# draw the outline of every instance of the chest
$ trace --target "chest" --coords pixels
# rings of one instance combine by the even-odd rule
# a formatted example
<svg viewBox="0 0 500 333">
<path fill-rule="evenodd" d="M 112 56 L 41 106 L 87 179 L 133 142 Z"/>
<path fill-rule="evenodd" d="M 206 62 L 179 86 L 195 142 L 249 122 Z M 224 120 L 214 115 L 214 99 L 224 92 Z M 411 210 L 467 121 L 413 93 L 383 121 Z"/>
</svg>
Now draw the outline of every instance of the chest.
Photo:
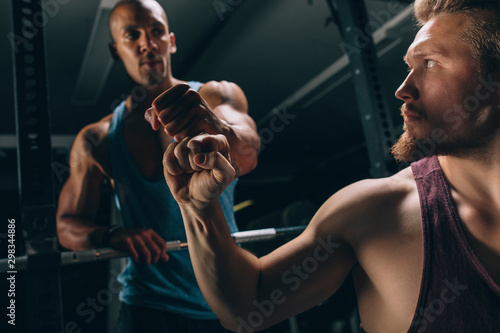
<svg viewBox="0 0 500 333">
<path fill-rule="evenodd" d="M 171 142 L 171 138 L 161 130 L 157 131 L 153 131 L 150 129 L 138 129 L 133 127 L 132 124 L 128 124 L 124 121 L 124 134 L 126 147 L 133 162 L 144 176 L 146 178 L 150 180 L 157 180 L 162 176 L 163 172 L 163 164 L 162 166 L 163 153 Z"/>
<path fill-rule="evenodd" d="M 492 209 L 479 209 L 465 200 L 455 193 L 453 195 L 457 209 L 461 219 L 460 223 L 464 238 L 472 249 L 473 253 L 477 257 L 488 273 L 497 284 L 500 285 L 500 213 Z"/>
</svg>

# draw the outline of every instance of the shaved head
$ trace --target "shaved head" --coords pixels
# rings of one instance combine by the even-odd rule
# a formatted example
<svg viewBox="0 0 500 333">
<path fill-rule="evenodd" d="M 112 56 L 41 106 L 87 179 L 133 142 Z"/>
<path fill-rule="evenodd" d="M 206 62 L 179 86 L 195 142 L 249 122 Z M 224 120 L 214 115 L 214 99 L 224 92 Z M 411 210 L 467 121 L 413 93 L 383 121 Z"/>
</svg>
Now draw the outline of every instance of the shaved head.
<svg viewBox="0 0 500 333">
<path fill-rule="evenodd" d="M 155 7 L 161 10 L 162 15 L 164 19 L 167 24 L 168 29 L 168 22 L 167 17 L 165 12 L 159 3 L 155 0 L 120 0 L 112 9 L 109 15 L 109 28 L 113 42 L 116 38 L 115 33 L 116 20 L 117 16 L 116 14 L 119 8 L 131 5 L 136 7 L 137 11 L 147 8 Z"/>
<path fill-rule="evenodd" d="M 170 69 L 170 55 L 176 52 L 175 37 L 173 33 L 169 32 L 166 14 L 160 4 L 154 0 L 121 0 L 113 8 L 109 17 L 109 23 L 112 41 L 109 46 L 113 58 L 117 61 L 122 62 L 132 82 L 152 89 L 162 83 L 166 78 L 171 76 Z"/>
</svg>

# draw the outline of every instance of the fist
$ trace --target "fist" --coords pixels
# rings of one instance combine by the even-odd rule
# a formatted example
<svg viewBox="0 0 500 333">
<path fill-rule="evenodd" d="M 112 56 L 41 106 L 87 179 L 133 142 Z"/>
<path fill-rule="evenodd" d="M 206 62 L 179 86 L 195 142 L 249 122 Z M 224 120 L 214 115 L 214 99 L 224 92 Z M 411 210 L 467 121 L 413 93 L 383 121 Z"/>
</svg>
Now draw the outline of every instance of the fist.
<svg viewBox="0 0 500 333">
<path fill-rule="evenodd" d="M 160 94 L 153 102 L 152 107 L 145 111 L 145 118 L 151 125 L 154 131 L 163 127 L 165 132 L 177 141 L 180 141 L 188 136 L 192 137 L 201 133 L 215 134 L 219 134 L 223 133 L 223 124 L 218 117 L 214 114 L 206 101 L 195 91 L 191 89 L 189 85 L 185 84 L 179 84 Z"/>
<path fill-rule="evenodd" d="M 176 200 L 180 205 L 187 204 L 191 204 L 198 208 L 211 201 L 217 198 L 223 191 L 235 178 L 235 171 L 230 162 L 229 151 L 229 145 L 225 136 L 221 135 L 213 135 L 203 134 L 193 138 L 187 137 L 180 142 L 175 142 L 170 144 L 164 154 L 163 162 L 165 178 L 172 194 Z"/>
</svg>

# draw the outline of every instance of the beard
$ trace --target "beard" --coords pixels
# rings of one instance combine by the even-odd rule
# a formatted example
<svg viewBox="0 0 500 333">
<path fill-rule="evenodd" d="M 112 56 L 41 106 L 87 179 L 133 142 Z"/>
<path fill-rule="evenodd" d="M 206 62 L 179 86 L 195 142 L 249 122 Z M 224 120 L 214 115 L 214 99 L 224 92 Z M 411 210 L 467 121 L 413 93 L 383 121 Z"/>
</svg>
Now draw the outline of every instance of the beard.
<svg viewBox="0 0 500 333">
<path fill-rule="evenodd" d="M 412 162 L 416 161 L 425 157 L 431 156 L 435 154 L 435 148 L 433 149 L 436 145 L 429 139 L 424 138 L 420 139 L 410 136 L 404 126 L 404 132 L 397 141 L 391 149 L 391 153 L 398 162 Z"/>
<path fill-rule="evenodd" d="M 391 153 L 398 162 L 413 162 L 425 157 L 432 155 L 432 149 L 421 149 L 421 147 L 428 147 L 430 143 L 428 138 L 419 138 L 412 136 L 408 133 L 408 128 L 405 122 L 403 129 L 403 133 L 391 149 Z M 408 110 L 425 120 L 427 119 L 426 111 L 415 107 L 411 104 L 403 104 L 400 109 L 402 117 L 405 117 L 404 113 Z"/>
<path fill-rule="evenodd" d="M 159 86 L 165 79 L 165 75 L 162 73 L 153 70 L 149 70 L 147 74 L 143 79 L 142 85 L 147 89 L 149 90 L 153 90 Z"/>
<path fill-rule="evenodd" d="M 482 156 L 492 140 L 493 132 L 483 127 L 481 131 L 477 125 L 478 119 L 478 114 L 473 114 L 467 119 L 462 120 L 467 123 L 468 130 L 463 133 L 445 126 L 433 128 L 430 132 L 420 138 L 409 134 L 407 124 L 403 126 L 403 133 L 391 149 L 391 153 L 398 162 L 413 162 L 429 156 L 438 155 L 450 155 L 463 158 L 476 157 Z M 404 118 L 404 112 L 408 110 L 414 113 L 426 121 L 427 115 L 424 110 L 415 108 L 411 105 L 404 104 L 401 108 L 401 112 Z"/>
</svg>

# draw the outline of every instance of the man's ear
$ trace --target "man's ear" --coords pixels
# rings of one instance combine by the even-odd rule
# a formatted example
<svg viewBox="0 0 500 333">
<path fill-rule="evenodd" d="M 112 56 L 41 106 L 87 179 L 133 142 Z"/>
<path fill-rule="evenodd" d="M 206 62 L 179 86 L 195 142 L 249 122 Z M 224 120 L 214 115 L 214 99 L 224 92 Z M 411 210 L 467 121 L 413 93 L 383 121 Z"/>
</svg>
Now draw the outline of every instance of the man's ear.
<svg viewBox="0 0 500 333">
<path fill-rule="evenodd" d="M 108 45 L 112 58 L 117 62 L 121 62 L 121 58 L 119 56 L 116 48 L 116 44 L 114 42 L 110 42 Z"/>
<path fill-rule="evenodd" d="M 171 32 L 169 33 L 170 43 L 170 53 L 172 54 L 176 53 L 177 49 L 175 36 L 173 32 Z"/>
</svg>

